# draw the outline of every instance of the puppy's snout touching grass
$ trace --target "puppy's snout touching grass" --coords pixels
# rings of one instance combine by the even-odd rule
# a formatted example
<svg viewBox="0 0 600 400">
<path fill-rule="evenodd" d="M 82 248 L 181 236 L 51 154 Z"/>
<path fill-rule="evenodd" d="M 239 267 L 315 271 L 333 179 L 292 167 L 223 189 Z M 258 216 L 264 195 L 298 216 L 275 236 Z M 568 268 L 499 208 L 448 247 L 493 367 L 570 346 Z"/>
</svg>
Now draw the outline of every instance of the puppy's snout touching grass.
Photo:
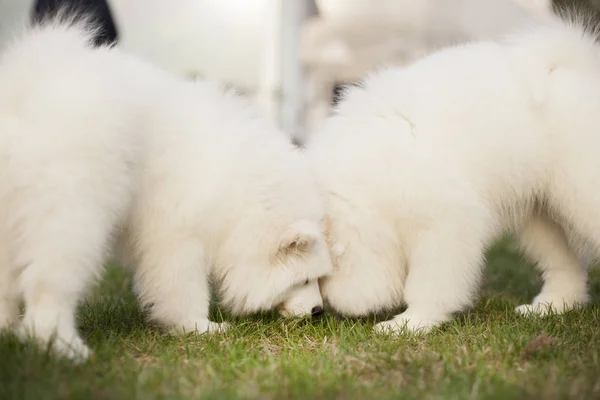
<svg viewBox="0 0 600 400">
<path fill-rule="evenodd" d="M 324 312 L 324 310 L 322 306 L 316 306 L 311 309 L 311 315 L 313 318 L 321 316 Z"/>
<path fill-rule="evenodd" d="M 309 317 L 307 316 L 316 317 L 322 315 L 324 311 L 323 302 L 320 292 L 318 282 L 314 281 L 311 281 L 293 288 L 289 293 L 285 301 L 278 306 L 279 312 L 283 317 L 288 318 Z"/>
</svg>

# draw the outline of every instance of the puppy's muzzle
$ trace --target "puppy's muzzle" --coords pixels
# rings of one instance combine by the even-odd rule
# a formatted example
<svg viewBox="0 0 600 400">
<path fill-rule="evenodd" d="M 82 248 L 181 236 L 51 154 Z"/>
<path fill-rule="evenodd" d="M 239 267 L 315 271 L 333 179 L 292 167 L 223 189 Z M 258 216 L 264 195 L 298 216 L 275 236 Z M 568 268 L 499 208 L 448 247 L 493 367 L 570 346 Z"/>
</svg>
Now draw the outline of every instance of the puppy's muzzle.
<svg viewBox="0 0 600 400">
<path fill-rule="evenodd" d="M 317 317 L 321 316 L 324 312 L 324 311 L 323 307 L 319 306 L 316 306 L 311 309 L 311 316 L 313 317 Z"/>
</svg>

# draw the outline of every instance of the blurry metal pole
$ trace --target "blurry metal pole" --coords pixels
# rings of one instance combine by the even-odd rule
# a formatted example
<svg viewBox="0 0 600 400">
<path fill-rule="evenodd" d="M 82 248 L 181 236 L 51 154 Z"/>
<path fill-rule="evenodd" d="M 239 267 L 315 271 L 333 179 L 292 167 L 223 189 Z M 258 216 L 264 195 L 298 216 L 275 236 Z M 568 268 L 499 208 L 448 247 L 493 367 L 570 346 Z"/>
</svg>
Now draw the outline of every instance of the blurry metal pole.
<svg viewBox="0 0 600 400">
<path fill-rule="evenodd" d="M 265 21 L 264 44 L 262 49 L 260 73 L 257 91 L 257 101 L 263 111 L 267 116 L 278 125 L 280 125 L 279 110 L 279 105 L 280 101 L 279 90 L 281 86 L 280 65 L 280 46 L 281 40 L 280 36 L 281 26 L 281 6 L 282 0 L 270 0 L 268 3 L 268 14 Z"/>
<path fill-rule="evenodd" d="M 302 27 L 305 21 L 314 11 L 314 1 L 306 0 L 280 0 L 281 5 L 281 44 L 280 63 L 281 85 L 280 124 L 282 129 L 300 142 L 304 139 L 306 127 L 307 95 L 308 82 L 300 56 Z"/>
<path fill-rule="evenodd" d="M 315 12 L 314 0 L 272 0 L 270 9 L 271 13 L 267 27 L 266 41 L 263 55 L 262 74 L 258 96 L 258 100 L 267 114 L 286 132 L 301 142 L 305 133 L 305 120 L 307 100 L 307 78 L 300 57 L 301 32 L 304 21 Z"/>
</svg>

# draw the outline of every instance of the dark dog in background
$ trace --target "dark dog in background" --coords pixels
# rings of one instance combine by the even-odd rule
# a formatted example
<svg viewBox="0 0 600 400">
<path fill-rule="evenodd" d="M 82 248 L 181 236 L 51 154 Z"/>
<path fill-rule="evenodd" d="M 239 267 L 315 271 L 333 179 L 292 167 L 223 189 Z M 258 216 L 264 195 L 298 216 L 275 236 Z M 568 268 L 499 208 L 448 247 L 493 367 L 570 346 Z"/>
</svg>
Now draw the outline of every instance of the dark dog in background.
<svg viewBox="0 0 600 400">
<path fill-rule="evenodd" d="M 36 23 L 53 15 L 59 10 L 67 10 L 75 15 L 84 15 L 93 19 L 96 23 L 99 29 L 94 41 L 97 46 L 115 44 L 118 38 L 118 33 L 108 4 L 106 0 L 36 0 L 32 14 L 33 22 Z"/>
</svg>

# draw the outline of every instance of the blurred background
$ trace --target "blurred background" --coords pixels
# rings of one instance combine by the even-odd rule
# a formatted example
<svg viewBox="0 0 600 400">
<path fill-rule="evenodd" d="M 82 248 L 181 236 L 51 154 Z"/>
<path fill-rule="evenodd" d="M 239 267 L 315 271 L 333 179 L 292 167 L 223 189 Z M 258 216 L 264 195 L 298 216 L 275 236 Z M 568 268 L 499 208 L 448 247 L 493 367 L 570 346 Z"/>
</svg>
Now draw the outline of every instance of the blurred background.
<svg viewBox="0 0 600 400">
<path fill-rule="evenodd" d="M 600 8 L 600 0 L 426 0 L 0 0 L 0 48 L 6 45 L 22 27 L 66 5 L 93 14 L 103 28 L 96 43 L 113 43 L 185 79 L 216 79 L 248 96 L 278 125 L 301 144 L 317 127 L 336 102 L 340 87 L 357 81 L 368 71 L 382 65 L 404 65 L 440 47 L 471 40 L 497 36 L 528 20 L 547 17 L 564 6 L 583 8 L 597 16 Z"/>
</svg>

